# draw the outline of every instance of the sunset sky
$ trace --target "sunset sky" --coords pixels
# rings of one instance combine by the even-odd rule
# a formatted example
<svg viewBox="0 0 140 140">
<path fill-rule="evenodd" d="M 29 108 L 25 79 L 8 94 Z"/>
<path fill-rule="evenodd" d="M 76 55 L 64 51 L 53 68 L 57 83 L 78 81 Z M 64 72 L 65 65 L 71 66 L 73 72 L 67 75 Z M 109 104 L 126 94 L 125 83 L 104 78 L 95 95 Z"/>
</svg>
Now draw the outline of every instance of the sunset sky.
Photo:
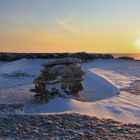
<svg viewBox="0 0 140 140">
<path fill-rule="evenodd" d="M 140 52 L 140 0 L 0 0 L 0 51 L 9 52 L 75 52 L 79 51 L 107 53 L 136 53 Z"/>
</svg>

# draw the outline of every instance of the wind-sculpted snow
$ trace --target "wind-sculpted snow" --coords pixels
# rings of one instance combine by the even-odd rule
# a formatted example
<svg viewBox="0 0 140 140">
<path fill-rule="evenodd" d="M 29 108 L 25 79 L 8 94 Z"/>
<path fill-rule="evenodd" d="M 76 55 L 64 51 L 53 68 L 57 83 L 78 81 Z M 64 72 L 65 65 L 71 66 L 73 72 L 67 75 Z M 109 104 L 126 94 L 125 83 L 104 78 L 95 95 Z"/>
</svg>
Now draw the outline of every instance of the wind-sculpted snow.
<svg viewBox="0 0 140 140">
<path fill-rule="evenodd" d="M 84 86 L 84 90 L 82 91 L 83 101 L 95 101 L 103 99 L 110 98 L 119 94 L 120 92 L 117 87 L 110 82 L 106 79 L 101 76 L 98 76 L 100 75 L 94 73 L 94 71 L 90 71 L 92 70 L 88 67 L 84 67 L 84 69 L 86 72 L 84 79 L 84 83 L 83 81 Z"/>
<path fill-rule="evenodd" d="M 33 80 L 35 77 L 36 76 L 40 73 L 41 65 L 45 62 L 47 61 L 43 59 L 36 59 L 38 60 L 32 59 L 22 59 L 20 60 L 19 60 L 11 62 L 5 63 L 0 65 L 0 88 L 9 88 L 14 87 L 21 86 L 29 84 L 31 84 Z M 19 71 L 20 71 L 20 75 L 21 73 L 25 75 L 27 76 L 12 76 Z"/>
<path fill-rule="evenodd" d="M 33 74 L 31 75 L 35 74 L 35 75 L 39 73 L 41 68 L 41 65 L 45 62 L 49 60 L 41 59 L 21 59 L 19 60 L 5 63 L 1 65 L 0 66 L 0 73 L 11 73 L 18 70 L 22 71 L 29 74 Z"/>
<path fill-rule="evenodd" d="M 53 113 L 51 114 L 58 113 L 67 113 L 72 112 L 84 114 L 101 118 L 109 118 L 124 122 L 136 123 L 140 123 L 140 98 L 139 91 L 140 71 L 139 73 L 140 67 L 140 61 L 135 61 L 117 60 L 113 59 L 111 60 L 96 60 L 92 62 L 86 63 L 83 64 L 83 69 L 86 73 L 84 79 L 84 90 L 82 94 L 81 100 L 78 100 L 70 98 L 55 98 L 48 103 L 38 104 L 33 102 L 33 93 L 29 91 L 32 87 L 32 82 L 34 78 L 30 76 L 28 77 L 4 77 L 0 76 L 0 103 L 3 104 L 9 103 L 7 104 L 21 103 L 25 104 L 24 111 L 23 113 L 32 114 L 48 114 Z M 10 62 L 6 63 L 0 65 L 0 75 L 4 73 L 10 74 L 15 71 L 19 70 L 30 75 L 37 75 L 40 73 L 41 65 L 48 60 L 38 59 L 23 59 L 14 62 Z"/>
</svg>

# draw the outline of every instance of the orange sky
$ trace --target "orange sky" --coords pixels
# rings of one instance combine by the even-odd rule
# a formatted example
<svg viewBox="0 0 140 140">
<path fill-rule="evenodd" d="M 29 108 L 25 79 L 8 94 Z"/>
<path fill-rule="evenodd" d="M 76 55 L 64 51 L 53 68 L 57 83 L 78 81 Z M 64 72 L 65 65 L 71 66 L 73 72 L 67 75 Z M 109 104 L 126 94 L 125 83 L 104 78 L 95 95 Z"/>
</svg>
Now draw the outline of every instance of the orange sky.
<svg viewBox="0 0 140 140">
<path fill-rule="evenodd" d="M 69 32 L 61 32 L 52 29 L 52 30 L 46 32 L 44 31 L 38 32 L 27 30 L 29 31 L 13 31 L 9 32 L 1 37 L 0 40 L 0 46 L 4 46 L 1 49 L 1 51 L 5 51 L 28 52 L 75 52 L 79 51 L 94 52 L 111 52 L 119 53 L 140 52 L 138 46 L 134 44 L 134 42 L 137 37 L 135 34 L 130 34 L 122 32 L 103 31 L 105 32 L 99 31 L 89 31 Z"/>
<path fill-rule="evenodd" d="M 102 0 L 98 1 L 99 0 L 90 1 L 78 0 L 75 2 L 72 0 L 68 4 L 68 0 L 60 0 L 59 5 L 57 0 L 51 0 L 44 1 L 44 0 L 37 1 L 37 0 L 22 1 L 14 0 L 10 2 L 0 1 L 0 22 L 1 20 L 0 29 L 0 51 L 9 52 L 76 52 L 81 51 L 103 53 L 136 53 L 140 52 L 140 44 L 136 43 L 140 38 L 140 21 L 139 17 L 140 13 L 139 4 L 140 6 L 140 1 L 136 0 L 131 1 L 129 0 L 124 0 L 122 3 L 122 0 L 106 0 L 106 2 Z"/>
</svg>

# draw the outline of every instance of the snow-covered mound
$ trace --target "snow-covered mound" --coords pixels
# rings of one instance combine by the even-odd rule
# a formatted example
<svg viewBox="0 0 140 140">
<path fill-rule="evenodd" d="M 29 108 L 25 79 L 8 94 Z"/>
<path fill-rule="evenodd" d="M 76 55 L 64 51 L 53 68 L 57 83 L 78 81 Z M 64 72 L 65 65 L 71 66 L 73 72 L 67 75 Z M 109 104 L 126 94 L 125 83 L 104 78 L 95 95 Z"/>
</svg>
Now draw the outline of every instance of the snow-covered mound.
<svg viewBox="0 0 140 140">
<path fill-rule="evenodd" d="M 0 74 L 5 73 L 9 74 L 19 70 L 24 72 L 25 73 L 32 74 L 30 75 L 35 75 L 39 73 L 40 71 L 41 65 L 44 61 L 45 62 L 47 61 L 43 59 L 24 59 L 26 58 L 15 61 L 10 62 L 2 64 L 1 66 L 0 64 Z"/>
<path fill-rule="evenodd" d="M 0 88 L 8 88 L 6 87 L 10 88 L 14 86 L 20 86 L 24 85 L 31 84 L 35 76 L 39 74 L 40 73 L 41 65 L 45 62 L 47 61 L 43 59 L 21 59 L 16 61 L 5 63 L 0 65 Z M 16 75 L 18 71 L 18 75 L 21 74 L 25 76 L 16 76 Z"/>
<path fill-rule="evenodd" d="M 15 83 L 15 85 L 13 87 L 7 88 L 9 87 L 5 88 L 3 88 L 1 89 L 0 87 L 0 104 L 8 104 L 21 103 L 32 102 L 34 98 L 33 97 L 34 93 L 33 93 L 29 91 L 32 87 L 33 89 L 33 85 L 32 84 L 28 84 L 20 86 L 18 84 L 20 83 Z M 9 82 L 9 84 L 13 85 L 13 84 Z M 26 80 L 25 81 L 26 83 Z M 15 86 L 16 85 L 16 88 Z"/>
<path fill-rule="evenodd" d="M 113 60 L 97 60 L 93 63 L 89 63 L 85 64 L 90 70 L 93 73 L 98 75 L 107 80 L 117 87 L 118 89 L 122 91 L 126 91 L 135 94 L 140 94 L 139 90 L 140 82 L 140 75 L 139 71 L 140 67 L 140 61 L 133 61 L 121 60 L 115 59 L 117 60 L 111 59 Z"/>
<path fill-rule="evenodd" d="M 92 71 L 91 70 L 90 68 L 84 65 L 83 68 L 85 72 L 86 70 L 86 74 L 85 74 L 83 83 L 84 85 L 84 90 L 82 91 L 83 101 L 95 101 L 103 99 L 110 98 L 119 94 L 120 92 L 118 88 L 106 78 L 104 78 L 100 75 L 96 74 Z"/>
<path fill-rule="evenodd" d="M 33 93 L 29 91 L 32 87 L 32 82 L 34 78 L 30 76 L 28 77 L 2 77 L 2 73 L 12 73 L 15 71 L 19 70 L 30 75 L 35 75 L 39 74 L 42 64 L 47 60 L 39 59 L 24 59 L 13 62 L 10 62 L 0 65 L 0 103 L 24 103 L 25 105 L 23 113 L 57 113 L 72 112 L 76 112 L 89 115 L 94 116 L 101 118 L 109 118 L 114 119 L 119 121 L 135 123 L 140 123 L 140 96 L 135 94 L 135 93 L 139 94 L 140 78 L 140 72 L 139 74 L 140 66 L 140 62 L 138 61 L 114 60 L 116 59 L 108 60 L 96 60 L 92 62 L 86 63 L 83 64 L 83 69 L 86 73 L 84 77 L 84 91 L 82 91 L 82 95 L 81 100 L 70 99 L 60 98 L 55 98 L 48 103 L 38 104 L 33 102 Z"/>
</svg>

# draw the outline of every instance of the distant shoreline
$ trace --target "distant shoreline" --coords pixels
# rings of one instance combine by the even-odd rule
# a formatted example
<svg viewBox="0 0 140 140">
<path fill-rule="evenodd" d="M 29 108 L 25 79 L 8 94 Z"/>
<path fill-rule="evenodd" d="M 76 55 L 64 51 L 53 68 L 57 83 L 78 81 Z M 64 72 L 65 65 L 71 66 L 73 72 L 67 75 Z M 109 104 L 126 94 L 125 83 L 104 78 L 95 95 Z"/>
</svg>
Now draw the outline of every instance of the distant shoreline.
<svg viewBox="0 0 140 140">
<path fill-rule="evenodd" d="M 70 53 L 72 52 L 68 53 L 69 52 L 65 53 L 29 53 L 13 52 L 0 52 L 0 61 L 12 61 L 24 58 L 34 58 L 32 59 L 38 58 L 51 59 L 68 57 L 72 57 L 81 59 L 85 61 L 87 60 L 100 59 L 98 58 L 105 59 L 111 59 L 115 58 L 116 59 L 118 58 L 126 60 L 132 60 L 139 61 L 140 59 L 140 53 L 90 53 L 82 52 Z"/>
</svg>

